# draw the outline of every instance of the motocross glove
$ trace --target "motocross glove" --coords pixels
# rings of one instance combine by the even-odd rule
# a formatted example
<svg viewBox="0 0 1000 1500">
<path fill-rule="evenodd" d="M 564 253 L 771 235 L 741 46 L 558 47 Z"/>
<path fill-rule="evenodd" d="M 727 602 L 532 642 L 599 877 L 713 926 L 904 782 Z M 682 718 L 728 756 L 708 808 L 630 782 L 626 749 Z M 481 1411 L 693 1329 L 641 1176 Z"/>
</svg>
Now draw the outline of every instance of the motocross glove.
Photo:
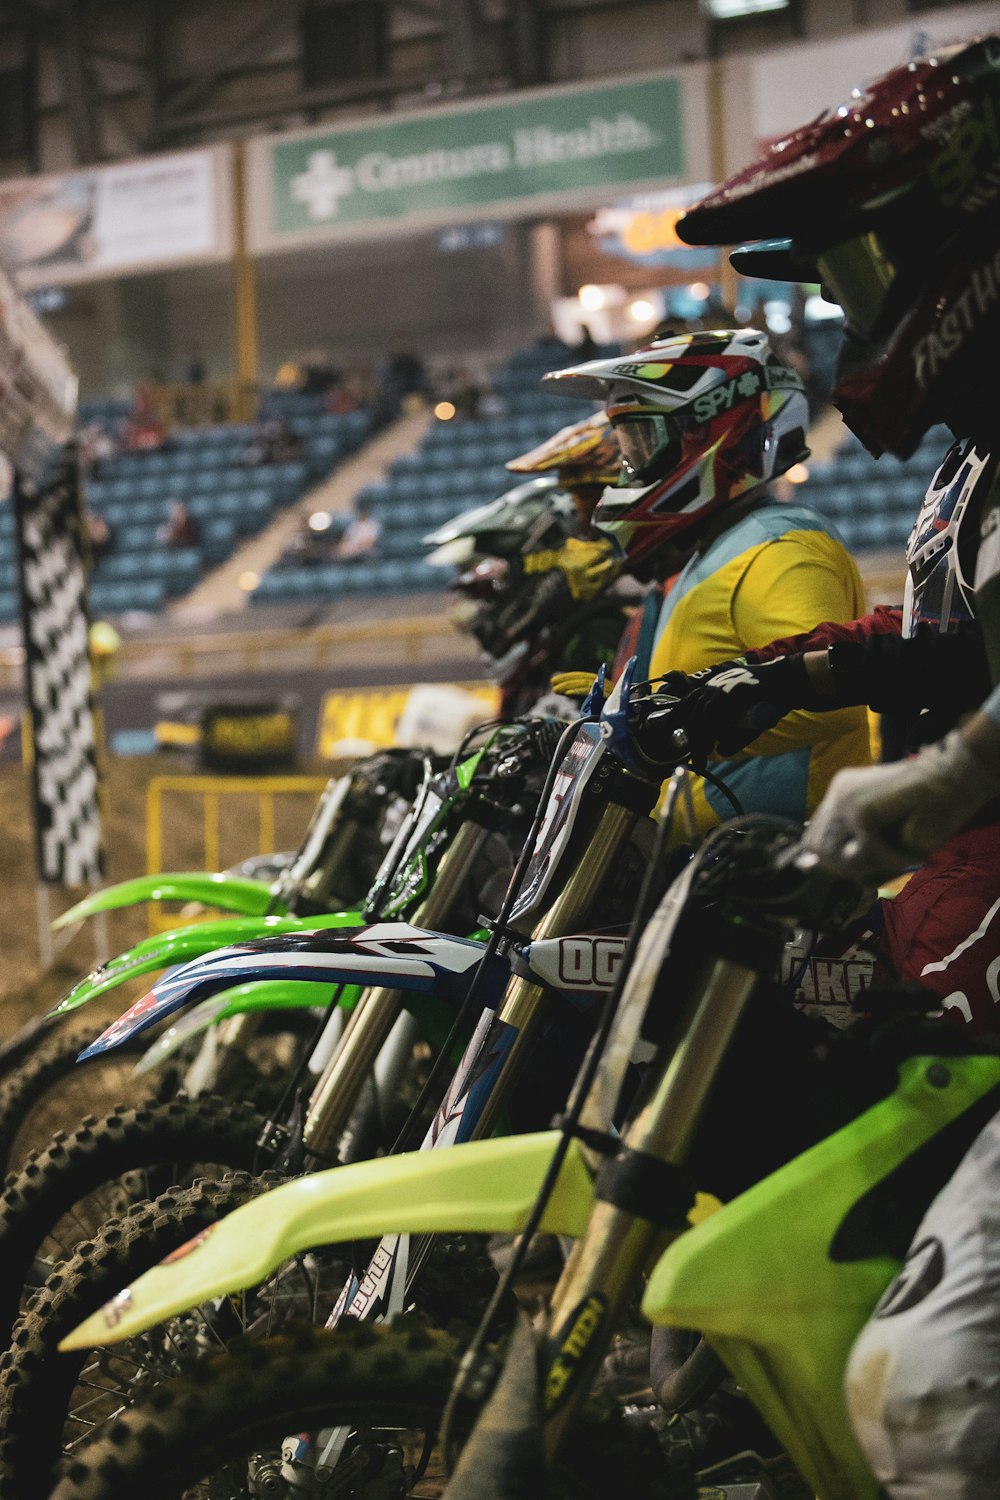
<svg viewBox="0 0 1000 1500">
<path fill-rule="evenodd" d="M 908 761 L 841 771 L 833 778 L 824 798 L 805 831 L 804 846 L 817 854 L 822 865 L 833 873 L 872 883 L 891 876 L 922 860 L 971 819 L 983 804 L 1000 792 L 1000 766 L 987 764 L 969 745 L 959 730 L 953 730 L 944 740 L 926 747 Z"/>
<path fill-rule="evenodd" d="M 553 692 L 568 698 L 585 699 L 597 683 L 594 672 L 584 671 L 564 671 L 553 674 L 550 678 L 550 685 Z M 609 696 L 614 684 L 606 680 L 604 684 L 604 698 Z"/>
<path fill-rule="evenodd" d="M 573 599 L 578 602 L 590 601 L 606 589 L 618 576 L 621 570 L 621 558 L 614 543 L 608 537 L 591 540 L 569 537 L 560 549 L 545 549 L 525 554 L 521 560 L 523 574 L 528 575 L 543 573 L 558 569 L 565 575 Z"/>
<path fill-rule="evenodd" d="M 669 672 L 656 689 L 682 700 L 673 717 L 672 727 L 679 725 L 687 733 L 693 765 L 703 766 L 714 749 L 726 757 L 743 749 L 794 708 L 816 706 L 817 702 L 802 656 L 788 656 L 752 666 L 742 657 L 726 661 L 692 674 Z"/>
</svg>

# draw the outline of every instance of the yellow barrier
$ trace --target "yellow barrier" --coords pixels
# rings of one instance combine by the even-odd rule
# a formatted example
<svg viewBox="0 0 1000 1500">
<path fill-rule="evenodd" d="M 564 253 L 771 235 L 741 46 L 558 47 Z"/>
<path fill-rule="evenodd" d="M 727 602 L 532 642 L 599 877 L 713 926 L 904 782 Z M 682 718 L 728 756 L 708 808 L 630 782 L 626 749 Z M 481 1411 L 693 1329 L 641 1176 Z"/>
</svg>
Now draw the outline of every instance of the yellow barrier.
<svg viewBox="0 0 1000 1500">
<path fill-rule="evenodd" d="M 275 853 L 278 835 L 291 841 L 282 847 L 296 847 L 327 779 L 320 776 L 292 776 L 259 778 L 210 776 L 180 776 L 152 778 L 147 789 L 146 819 L 147 873 L 154 874 L 164 872 L 164 799 L 170 797 L 201 801 L 202 849 L 201 869 L 212 872 L 256 854 Z M 164 916 L 161 903 L 149 903 L 150 935 L 179 924 L 176 916 Z M 257 848 L 251 847 L 250 811 L 256 803 Z M 191 854 L 185 853 L 171 863 L 170 868 L 191 868 Z M 276 798 L 296 798 L 293 804 L 282 809 L 283 816 L 279 819 Z M 189 827 L 187 818 L 177 826 Z M 229 822 L 228 837 L 222 825 Z"/>
</svg>

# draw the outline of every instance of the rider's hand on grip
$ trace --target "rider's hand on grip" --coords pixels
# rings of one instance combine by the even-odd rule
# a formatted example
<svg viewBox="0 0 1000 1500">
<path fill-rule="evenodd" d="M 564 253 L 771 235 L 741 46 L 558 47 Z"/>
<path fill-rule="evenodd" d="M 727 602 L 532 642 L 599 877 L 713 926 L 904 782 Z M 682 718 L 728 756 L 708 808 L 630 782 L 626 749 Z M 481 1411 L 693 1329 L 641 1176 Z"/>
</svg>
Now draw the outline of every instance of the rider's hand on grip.
<svg viewBox="0 0 1000 1500">
<path fill-rule="evenodd" d="M 593 672 L 585 671 L 566 671 L 553 674 L 550 679 L 550 687 L 553 692 L 569 698 L 586 698 L 595 686 L 596 679 Z M 611 690 L 612 684 L 605 682 L 604 687 L 604 697 L 608 696 Z"/>
<path fill-rule="evenodd" d="M 1000 768 L 988 764 L 967 744 L 961 730 L 954 730 L 941 742 L 925 747 L 918 755 L 901 762 L 838 772 L 807 828 L 804 842 L 826 869 L 850 877 L 875 881 L 898 873 L 927 856 L 967 822 L 988 799 L 1000 793 Z"/>
<path fill-rule="evenodd" d="M 692 674 L 670 673 L 663 680 L 662 689 L 683 700 L 683 722 L 692 747 L 693 763 L 704 766 L 710 754 L 716 750 L 723 756 L 733 755 L 751 744 L 758 736 L 775 725 L 789 711 L 808 699 L 808 682 L 801 657 L 786 657 L 754 666 L 742 658 L 725 661 Z"/>
</svg>

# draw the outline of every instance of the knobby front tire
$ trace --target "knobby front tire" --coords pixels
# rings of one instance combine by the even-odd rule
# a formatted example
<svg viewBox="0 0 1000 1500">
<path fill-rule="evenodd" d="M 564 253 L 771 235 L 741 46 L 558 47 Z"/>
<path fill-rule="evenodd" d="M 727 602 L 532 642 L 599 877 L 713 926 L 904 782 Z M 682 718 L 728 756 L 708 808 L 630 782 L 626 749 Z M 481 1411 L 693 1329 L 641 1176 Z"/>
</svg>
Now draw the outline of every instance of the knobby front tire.
<svg viewBox="0 0 1000 1500">
<path fill-rule="evenodd" d="M 0 1495 L 18 1496 L 20 1500 L 45 1500 L 57 1478 L 63 1454 L 88 1437 L 103 1418 L 96 1389 L 113 1385 L 99 1351 L 58 1352 L 59 1341 L 124 1287 L 209 1225 L 284 1180 L 280 1174 L 271 1172 L 258 1177 L 238 1172 L 217 1181 L 203 1181 L 188 1189 L 171 1188 L 154 1201 L 138 1204 L 105 1225 L 93 1241 L 83 1242 L 70 1260 L 57 1267 L 17 1324 L 10 1349 L 0 1359 Z M 118 1402 L 109 1397 L 108 1411 Z"/>
</svg>

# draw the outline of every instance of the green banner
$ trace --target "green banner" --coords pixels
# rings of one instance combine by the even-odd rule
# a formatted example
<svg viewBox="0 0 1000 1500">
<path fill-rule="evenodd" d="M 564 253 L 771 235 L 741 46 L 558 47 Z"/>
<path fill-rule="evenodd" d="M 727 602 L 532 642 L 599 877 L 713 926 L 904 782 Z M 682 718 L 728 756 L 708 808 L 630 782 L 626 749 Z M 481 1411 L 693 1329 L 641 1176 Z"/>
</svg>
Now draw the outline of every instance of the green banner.
<svg viewBox="0 0 1000 1500">
<path fill-rule="evenodd" d="M 369 222 L 414 218 L 442 221 L 510 205 L 515 213 L 531 200 L 579 199 L 593 190 L 683 179 L 686 165 L 680 80 L 674 75 L 616 84 L 511 96 L 498 103 L 443 110 L 258 143 L 269 159 L 265 188 L 270 205 L 256 220 L 265 244 L 325 236 Z"/>
</svg>

